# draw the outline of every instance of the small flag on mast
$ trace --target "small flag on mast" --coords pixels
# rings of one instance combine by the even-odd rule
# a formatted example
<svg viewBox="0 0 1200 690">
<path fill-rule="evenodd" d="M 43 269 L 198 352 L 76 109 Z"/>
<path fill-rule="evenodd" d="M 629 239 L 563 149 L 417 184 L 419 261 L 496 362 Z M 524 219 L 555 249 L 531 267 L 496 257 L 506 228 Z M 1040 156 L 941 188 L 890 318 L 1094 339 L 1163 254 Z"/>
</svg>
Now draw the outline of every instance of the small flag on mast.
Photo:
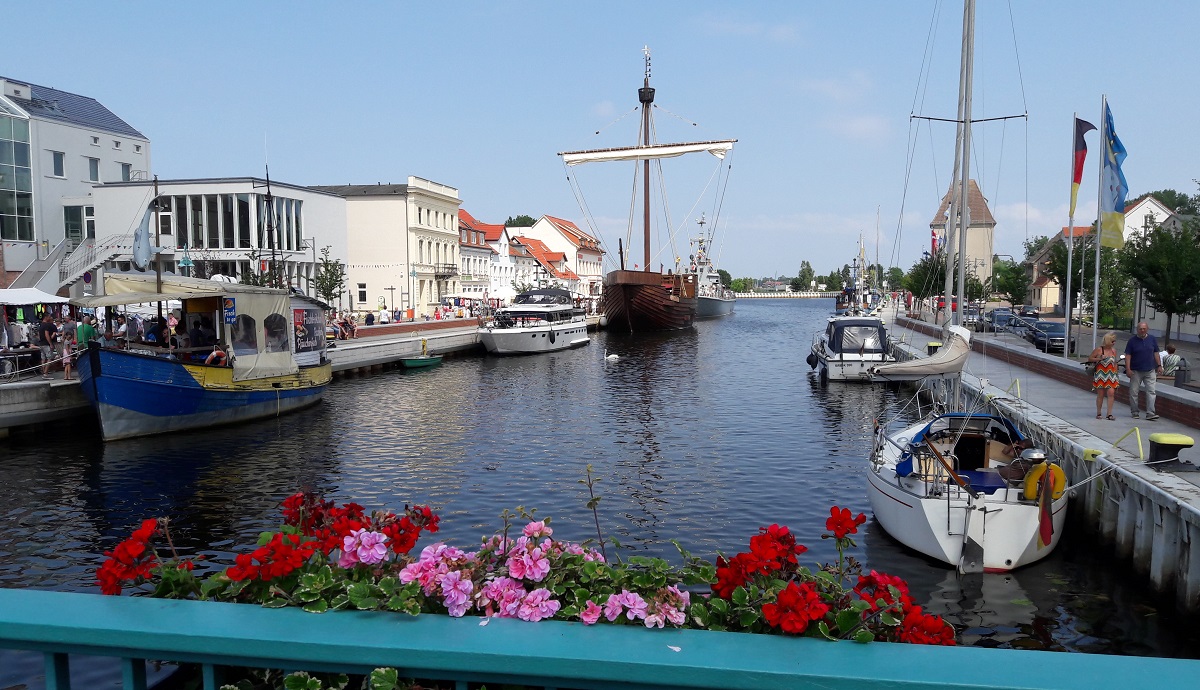
<svg viewBox="0 0 1200 690">
<path fill-rule="evenodd" d="M 1084 134 L 1097 128 L 1090 123 L 1076 117 L 1075 122 L 1074 155 L 1070 208 L 1069 215 L 1073 217 L 1075 213 L 1078 191 L 1081 182 L 1087 151 L 1087 147 Z"/>
<path fill-rule="evenodd" d="M 1119 248 L 1123 246 L 1124 208 L 1128 187 L 1121 166 L 1127 154 L 1125 148 L 1115 133 L 1111 111 L 1106 102 L 1105 107 L 1105 135 L 1102 170 L 1101 228 L 1100 239 L 1101 246 Z"/>
</svg>

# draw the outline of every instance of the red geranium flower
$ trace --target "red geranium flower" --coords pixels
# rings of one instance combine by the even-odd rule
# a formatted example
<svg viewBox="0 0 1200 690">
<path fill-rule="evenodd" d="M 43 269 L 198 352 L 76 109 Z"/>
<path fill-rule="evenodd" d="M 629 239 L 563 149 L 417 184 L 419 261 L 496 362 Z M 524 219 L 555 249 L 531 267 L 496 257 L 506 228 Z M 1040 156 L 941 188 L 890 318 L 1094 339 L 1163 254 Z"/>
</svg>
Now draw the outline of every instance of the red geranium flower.
<svg viewBox="0 0 1200 690">
<path fill-rule="evenodd" d="M 716 573 L 717 581 L 712 587 L 713 593 L 720 598 L 729 599 L 736 588 L 746 584 L 754 566 L 752 557 L 748 554 L 739 554 L 728 560 L 718 556 Z"/>
<path fill-rule="evenodd" d="M 909 609 L 913 604 L 907 583 L 901 578 L 871 570 L 868 575 L 860 576 L 854 588 L 854 592 L 871 605 L 870 609 L 864 612 L 864 617 L 882 608 L 898 605 L 905 610 Z M 888 586 L 895 587 L 899 594 L 899 602 L 894 598 Z M 883 600 L 884 606 L 879 606 L 877 602 Z"/>
<path fill-rule="evenodd" d="M 764 618 L 771 627 L 780 628 L 784 633 L 801 634 L 807 630 L 809 623 L 823 618 L 829 612 L 829 607 L 821 601 L 820 596 L 812 584 L 806 582 L 798 585 L 792 581 L 780 592 L 775 603 L 765 604 L 762 609 Z"/>
<path fill-rule="evenodd" d="M 751 552 L 758 562 L 758 566 L 755 570 L 764 574 L 790 566 L 797 566 L 796 555 L 803 553 L 808 550 L 805 546 L 797 544 L 794 536 L 787 527 L 773 524 L 769 527 L 760 528 L 760 533 L 750 539 Z"/>
<path fill-rule="evenodd" d="M 914 606 L 905 617 L 897 634 L 898 639 L 903 642 L 918 644 L 952 646 L 956 645 L 953 627 L 944 621 L 941 617 L 923 614 L 920 606 Z"/>
<path fill-rule="evenodd" d="M 844 539 L 849 534 L 857 534 L 857 526 L 866 522 L 866 516 L 862 513 L 855 517 L 851 517 L 851 510 L 844 508 L 840 508 L 835 506 L 831 508 L 830 515 L 826 522 L 826 529 L 832 531 L 836 539 Z"/>
<path fill-rule="evenodd" d="M 150 576 L 153 569 L 158 563 L 154 551 L 148 548 L 148 543 L 158 529 L 158 519 L 146 519 L 141 525 L 129 538 L 121 542 L 111 551 L 105 552 L 107 559 L 97 571 L 97 580 L 103 595 L 119 595 L 124 585 L 135 583 Z"/>
</svg>

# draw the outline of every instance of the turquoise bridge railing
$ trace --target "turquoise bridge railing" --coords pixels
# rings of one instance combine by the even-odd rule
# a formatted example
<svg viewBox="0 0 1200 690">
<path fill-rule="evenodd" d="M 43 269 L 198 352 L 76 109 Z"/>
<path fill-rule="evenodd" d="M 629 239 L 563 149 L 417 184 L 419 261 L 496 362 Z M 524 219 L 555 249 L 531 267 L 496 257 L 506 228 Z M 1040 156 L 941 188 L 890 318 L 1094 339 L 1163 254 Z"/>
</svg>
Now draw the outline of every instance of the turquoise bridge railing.
<svg viewBox="0 0 1200 690">
<path fill-rule="evenodd" d="M 467 618 L 354 611 L 310 614 L 298 609 L 267 609 L 250 605 L 24 590 L 0 589 L 0 647 L 44 652 L 47 688 L 69 688 L 68 655 L 81 654 L 121 658 L 125 689 L 140 690 L 146 686 L 145 659 L 201 664 L 205 689 L 219 688 L 221 667 L 247 667 L 366 674 L 379 667 L 396 667 L 404 677 L 455 681 L 458 688 L 477 683 L 577 688 L 728 688 L 733 690 L 815 688 L 1056 688 L 1139 687 L 1147 682 L 1166 688 L 1193 687 L 1200 674 L 1200 661 L 964 647 L 934 647 L 881 643 L 828 642 L 815 639 L 691 630 L 649 630 L 637 625 L 595 625 L 550 621 L 527 623 L 514 620 Z"/>
</svg>

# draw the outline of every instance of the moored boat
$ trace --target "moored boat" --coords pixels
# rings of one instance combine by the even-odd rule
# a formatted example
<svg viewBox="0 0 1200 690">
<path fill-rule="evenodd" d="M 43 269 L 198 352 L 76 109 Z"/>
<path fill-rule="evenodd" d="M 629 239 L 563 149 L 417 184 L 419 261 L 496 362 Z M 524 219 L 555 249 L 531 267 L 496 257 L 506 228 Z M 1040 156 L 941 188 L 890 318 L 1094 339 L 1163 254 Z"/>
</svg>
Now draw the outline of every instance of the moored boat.
<svg viewBox="0 0 1200 690">
<path fill-rule="evenodd" d="M 422 338 L 420 342 L 421 346 L 421 354 L 402 358 L 398 361 L 402 367 L 406 369 L 416 369 L 432 367 L 440 364 L 443 358 L 442 355 L 431 355 L 428 351 L 428 347 L 426 339 Z"/>
<path fill-rule="evenodd" d="M 694 251 L 691 257 L 690 272 L 696 274 L 698 287 L 696 317 L 702 319 L 723 317 L 733 313 L 736 301 L 735 293 L 723 284 L 720 274 L 713 263 L 711 255 L 713 229 L 706 234 L 703 228 L 707 224 L 703 215 L 697 222 L 701 228 L 701 235 L 691 241 Z"/>
<path fill-rule="evenodd" d="M 91 341 L 78 363 L 81 389 L 97 413 L 105 441 L 203 428 L 281 415 L 318 402 L 332 378 L 331 365 L 325 356 L 324 305 L 283 290 L 181 277 L 162 278 L 158 287 L 154 276 L 105 276 L 105 295 L 75 300 L 82 307 L 105 307 L 180 300 L 180 320 L 188 326 L 212 323 L 212 343 L 194 343 L 192 347 L 176 348 L 167 343 L 119 342 L 110 348 Z"/>
<path fill-rule="evenodd" d="M 543 288 L 520 293 L 515 297 L 512 305 L 498 309 L 490 324 L 479 329 L 479 338 L 489 353 L 502 355 L 552 352 L 590 344 L 583 310 L 575 308 L 570 291 L 558 288 Z"/>
<path fill-rule="evenodd" d="M 877 317 L 850 315 L 829 317 L 826 330 L 815 335 L 806 362 L 815 370 L 822 385 L 832 381 L 847 381 L 870 382 L 869 370 L 878 365 L 896 361 L 889 351 L 889 343 L 885 323 Z"/>
</svg>

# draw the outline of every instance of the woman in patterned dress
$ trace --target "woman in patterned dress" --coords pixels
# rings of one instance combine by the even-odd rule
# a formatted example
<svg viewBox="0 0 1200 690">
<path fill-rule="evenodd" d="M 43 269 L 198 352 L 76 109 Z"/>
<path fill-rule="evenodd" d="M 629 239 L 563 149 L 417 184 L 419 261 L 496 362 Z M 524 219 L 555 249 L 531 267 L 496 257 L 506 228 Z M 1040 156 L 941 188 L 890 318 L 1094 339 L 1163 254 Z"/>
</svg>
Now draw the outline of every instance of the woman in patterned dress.
<svg viewBox="0 0 1200 690">
<path fill-rule="evenodd" d="M 1095 365 L 1093 376 L 1093 389 L 1096 393 L 1096 419 L 1102 419 L 1102 401 L 1107 397 L 1107 420 L 1116 420 L 1112 413 L 1116 389 L 1119 385 L 1118 368 L 1118 356 L 1115 350 L 1116 334 L 1110 331 L 1103 338 L 1099 347 L 1090 354 L 1088 362 Z"/>
</svg>

